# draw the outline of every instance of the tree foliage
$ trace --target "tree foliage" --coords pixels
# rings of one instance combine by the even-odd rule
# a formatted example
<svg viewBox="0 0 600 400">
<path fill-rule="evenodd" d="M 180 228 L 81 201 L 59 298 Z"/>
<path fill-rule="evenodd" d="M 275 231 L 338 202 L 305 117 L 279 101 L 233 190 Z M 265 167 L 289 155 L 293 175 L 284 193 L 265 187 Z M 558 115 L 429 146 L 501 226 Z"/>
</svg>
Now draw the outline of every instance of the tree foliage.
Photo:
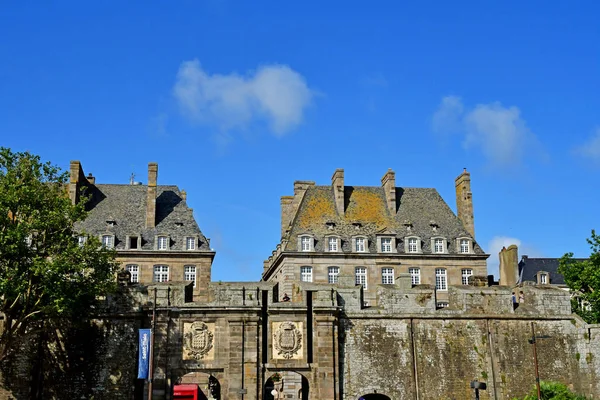
<svg viewBox="0 0 600 400">
<path fill-rule="evenodd" d="M 99 239 L 91 237 L 81 246 L 73 225 L 86 217 L 83 201 L 76 205 L 72 204 L 67 191 L 67 173 L 63 173 L 56 167 L 27 152 L 16 153 L 6 148 L 0 148 L 0 310 L 4 315 L 4 328 L 0 336 L 0 360 L 4 360 L 14 349 L 14 339 L 26 333 L 42 320 L 55 319 L 79 319 L 93 311 L 98 297 L 112 290 L 115 283 L 114 275 L 117 267 L 114 251 L 101 248 Z"/>
<path fill-rule="evenodd" d="M 574 293 L 574 297 L 572 301 L 573 310 L 584 319 L 587 323 L 600 323 L 600 236 L 592 229 L 591 236 L 587 241 L 589 243 L 592 252 L 589 259 L 581 261 L 575 260 L 572 253 L 567 253 L 560 259 L 559 268 L 559 272 L 564 275 L 565 282 Z"/>
<path fill-rule="evenodd" d="M 565 385 L 561 383 L 557 382 L 547 381 L 541 381 L 540 386 L 541 400 L 585 400 L 587 399 L 583 396 L 575 394 Z M 522 400 L 538 400 L 537 392 L 537 388 L 535 384 L 529 394 L 525 396 Z M 515 400 L 520 400 L 518 399 L 512 399 Z"/>
</svg>

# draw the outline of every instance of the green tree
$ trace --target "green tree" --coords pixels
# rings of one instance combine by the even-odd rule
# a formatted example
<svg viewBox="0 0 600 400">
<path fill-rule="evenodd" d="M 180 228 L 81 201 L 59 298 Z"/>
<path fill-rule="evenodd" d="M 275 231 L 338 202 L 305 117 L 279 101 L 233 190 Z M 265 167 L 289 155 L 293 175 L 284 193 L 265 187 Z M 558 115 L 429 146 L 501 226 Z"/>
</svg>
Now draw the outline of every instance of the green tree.
<svg viewBox="0 0 600 400">
<path fill-rule="evenodd" d="M 559 272 L 564 275 L 565 282 L 576 295 L 572 301 L 573 310 L 584 319 L 587 323 L 600 323 L 600 236 L 592 229 L 591 237 L 587 241 L 589 244 L 592 252 L 588 260 L 581 261 L 573 260 L 573 253 L 567 253 L 560 259 L 559 266 Z"/>
<path fill-rule="evenodd" d="M 114 251 L 103 249 L 98 239 L 91 237 L 81 246 L 73 225 L 87 216 L 83 202 L 73 206 L 67 192 L 67 173 L 63 173 L 56 167 L 27 152 L 18 153 L 6 148 L 0 148 L 0 312 L 4 314 L 4 328 L 0 335 L 0 361 L 4 360 L 15 351 L 16 339 L 41 325 L 39 321 L 54 320 L 78 320 L 90 314 L 97 305 L 97 297 L 109 292 L 114 288 L 117 265 Z"/>
</svg>

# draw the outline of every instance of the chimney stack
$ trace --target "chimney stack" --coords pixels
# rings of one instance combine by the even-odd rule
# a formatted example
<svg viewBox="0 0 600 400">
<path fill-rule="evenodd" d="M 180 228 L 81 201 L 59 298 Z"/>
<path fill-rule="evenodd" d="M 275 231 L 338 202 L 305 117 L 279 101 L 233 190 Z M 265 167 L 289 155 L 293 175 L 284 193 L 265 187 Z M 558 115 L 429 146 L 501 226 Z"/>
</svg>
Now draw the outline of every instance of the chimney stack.
<svg viewBox="0 0 600 400">
<path fill-rule="evenodd" d="M 500 262 L 499 267 L 499 274 L 500 276 L 499 281 L 500 285 L 507 286 L 515 286 L 518 280 L 518 249 L 516 245 L 510 245 L 507 249 L 505 248 L 502 249 L 499 254 L 499 258 Z"/>
<path fill-rule="evenodd" d="M 388 209 L 392 215 L 396 215 L 396 192 L 395 173 L 392 169 L 388 169 L 388 170 L 382 178 L 381 181 L 382 185 L 385 195 Z"/>
<path fill-rule="evenodd" d="M 146 222 L 146 228 L 154 228 L 156 224 L 156 208 L 157 186 L 157 182 L 158 164 L 156 163 L 152 162 L 148 164 L 148 186 L 147 199 Z"/>
<path fill-rule="evenodd" d="M 456 192 L 457 214 L 458 217 L 461 221 L 466 230 L 470 233 L 473 238 L 475 238 L 474 229 L 474 220 L 472 196 L 470 178 L 470 174 L 466 169 L 456 178 L 455 183 Z"/>
<path fill-rule="evenodd" d="M 187 192 L 185 190 L 181 190 L 181 197 L 184 202 L 188 201 L 187 200 Z"/>
<path fill-rule="evenodd" d="M 344 195 L 344 169 L 336 169 L 332 177 L 332 186 L 334 194 L 336 208 L 339 215 L 344 215 L 344 202 L 345 204 Z"/>
<path fill-rule="evenodd" d="M 80 197 L 80 190 L 82 185 L 85 186 L 86 177 L 85 177 L 80 161 L 74 160 L 70 162 L 70 169 L 69 192 L 69 196 L 71 200 L 72 204 L 78 204 Z"/>
</svg>

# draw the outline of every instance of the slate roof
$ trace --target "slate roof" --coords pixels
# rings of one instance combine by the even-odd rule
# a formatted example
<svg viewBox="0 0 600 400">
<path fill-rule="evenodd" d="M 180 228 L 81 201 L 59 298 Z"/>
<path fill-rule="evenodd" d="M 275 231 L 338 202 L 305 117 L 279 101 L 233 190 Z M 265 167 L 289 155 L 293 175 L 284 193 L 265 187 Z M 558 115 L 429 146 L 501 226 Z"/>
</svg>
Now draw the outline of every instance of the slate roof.
<svg viewBox="0 0 600 400">
<path fill-rule="evenodd" d="M 76 224 L 76 230 L 89 234 L 99 236 L 106 233 L 115 235 L 115 248 L 120 251 L 125 249 L 127 235 L 136 236 L 141 234 L 142 240 L 141 250 L 154 250 L 155 235 L 168 235 L 171 240 L 171 250 L 183 250 L 186 236 L 198 236 L 198 251 L 210 251 L 209 243 L 200 230 L 193 216 L 193 212 L 183 199 L 178 187 L 169 185 L 157 185 L 156 214 L 156 228 L 145 228 L 146 217 L 147 185 L 98 184 L 91 186 L 90 190 L 91 198 L 87 205 L 89 212 L 87 219 Z M 114 221 L 115 225 L 111 226 L 107 221 Z"/>
<path fill-rule="evenodd" d="M 312 234 L 315 238 L 315 252 L 324 251 L 326 235 L 336 235 L 342 238 L 342 252 L 351 252 L 351 236 L 362 235 L 369 237 L 369 253 L 376 253 L 376 237 L 378 233 L 393 234 L 397 239 L 397 253 L 404 253 L 404 237 L 417 236 L 421 238 L 423 254 L 432 253 L 431 237 L 443 237 L 447 239 L 448 254 L 456 254 L 455 238 L 464 237 L 472 238 L 474 254 L 485 255 L 481 247 L 476 243 L 460 221 L 435 189 L 431 188 L 396 188 L 396 215 L 392 215 L 387 207 L 384 190 L 380 187 L 354 186 L 344 186 L 345 208 L 344 216 L 339 214 L 336 209 L 333 188 L 329 186 L 312 186 L 307 189 L 287 237 L 286 251 L 297 251 L 297 236 L 305 233 Z M 335 224 L 331 230 L 328 226 L 327 222 Z M 432 221 L 437 226 L 435 232 L 432 226 Z M 410 231 L 406 225 L 410 223 Z"/>
<path fill-rule="evenodd" d="M 549 273 L 550 278 L 550 284 L 559 285 L 566 285 L 563 275 L 558 272 L 559 262 L 559 258 L 531 258 L 524 255 L 518 265 L 519 267 L 519 271 L 520 281 L 523 282 L 528 281 L 537 282 L 536 274 L 541 271 Z M 583 261 L 587 259 L 573 259 L 576 261 Z"/>
</svg>

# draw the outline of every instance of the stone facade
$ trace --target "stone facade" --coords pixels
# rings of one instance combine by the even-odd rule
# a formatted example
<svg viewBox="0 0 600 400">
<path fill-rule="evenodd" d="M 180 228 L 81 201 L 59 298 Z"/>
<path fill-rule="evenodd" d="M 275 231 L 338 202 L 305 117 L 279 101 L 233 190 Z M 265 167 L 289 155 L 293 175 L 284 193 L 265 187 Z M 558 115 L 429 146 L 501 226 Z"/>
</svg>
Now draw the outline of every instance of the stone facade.
<svg viewBox="0 0 600 400">
<path fill-rule="evenodd" d="M 294 196 L 281 197 L 282 213 L 282 240 L 264 265 L 263 280 L 278 283 L 279 298 L 287 294 L 295 301 L 298 282 L 332 283 L 337 279 L 332 276 L 351 275 L 365 287 L 364 300 L 371 305 L 377 304 L 376 289 L 381 284 L 393 284 L 396 277 L 404 273 L 419 274 L 414 283 L 435 285 L 438 271 L 444 275 L 437 278 L 440 289 L 439 298 L 441 305 L 447 303 L 446 286 L 468 283 L 469 276 L 487 276 L 486 255 L 474 239 L 473 208 L 469 173 L 465 170 L 456 180 L 458 218 L 434 189 L 406 188 L 396 187 L 395 173 L 389 169 L 383 176 L 380 187 L 362 187 L 344 186 L 344 170 L 338 168 L 332 176 L 332 186 L 317 186 L 312 181 L 297 181 L 294 185 Z"/>
</svg>

